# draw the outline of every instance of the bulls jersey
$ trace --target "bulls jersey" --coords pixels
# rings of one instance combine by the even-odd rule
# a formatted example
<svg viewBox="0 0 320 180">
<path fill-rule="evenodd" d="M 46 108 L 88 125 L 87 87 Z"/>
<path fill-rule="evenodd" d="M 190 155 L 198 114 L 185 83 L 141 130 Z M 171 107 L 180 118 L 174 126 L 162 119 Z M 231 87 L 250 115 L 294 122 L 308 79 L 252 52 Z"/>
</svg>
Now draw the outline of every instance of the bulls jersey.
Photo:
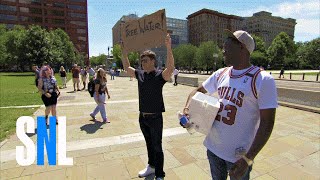
<svg viewBox="0 0 320 180">
<path fill-rule="evenodd" d="M 276 108 L 278 106 L 277 101 L 277 93 L 274 79 L 269 73 L 262 71 L 256 66 L 252 66 L 242 70 L 236 70 L 231 67 L 220 69 L 212 74 L 202 85 L 206 91 L 210 94 L 217 92 L 220 104 L 220 108 L 214 122 L 211 130 L 204 141 L 204 145 L 212 152 L 222 159 L 234 163 L 240 158 L 236 156 L 237 149 L 248 151 L 253 141 L 260 122 L 260 109 Z"/>
</svg>

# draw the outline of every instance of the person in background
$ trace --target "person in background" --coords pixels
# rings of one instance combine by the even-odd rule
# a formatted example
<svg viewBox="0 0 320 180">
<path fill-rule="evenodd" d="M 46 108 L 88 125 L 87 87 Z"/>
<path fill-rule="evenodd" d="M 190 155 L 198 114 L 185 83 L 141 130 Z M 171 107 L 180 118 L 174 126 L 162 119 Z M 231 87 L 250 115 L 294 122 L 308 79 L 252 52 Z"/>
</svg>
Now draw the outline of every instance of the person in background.
<svg viewBox="0 0 320 180">
<path fill-rule="evenodd" d="M 77 91 L 80 91 L 79 85 L 80 81 L 79 78 L 80 70 L 78 66 L 76 65 L 78 64 L 74 64 L 74 65 L 71 71 L 72 75 L 73 81 L 74 92 L 76 92 L 76 84 L 77 86 Z"/>
<path fill-rule="evenodd" d="M 107 117 L 105 106 L 106 102 L 105 104 L 106 96 L 105 97 L 106 92 L 109 100 L 110 98 L 110 97 L 107 86 L 107 80 L 105 71 L 101 68 L 99 68 L 97 73 L 96 78 L 94 81 L 95 85 L 94 99 L 97 105 L 93 112 L 91 113 L 90 114 L 93 120 L 96 120 L 95 116 L 99 111 L 103 120 L 103 123 L 110 123 L 110 122 Z"/>
<path fill-rule="evenodd" d="M 87 68 L 85 65 L 83 69 L 81 69 L 81 72 L 80 72 L 83 85 L 84 86 L 82 90 L 85 90 L 87 81 L 87 77 L 88 71 L 87 73 Z"/>
<path fill-rule="evenodd" d="M 67 80 L 65 68 L 62 66 L 61 65 L 60 69 L 59 73 L 60 71 L 60 76 L 62 80 L 63 88 L 66 88 L 66 82 Z"/>
<path fill-rule="evenodd" d="M 40 70 L 38 67 L 39 66 L 33 65 L 32 68 L 33 72 L 34 70 L 35 76 L 35 84 L 37 88 L 38 86 L 38 81 L 40 74 L 39 76 Z"/>
<path fill-rule="evenodd" d="M 111 80 L 114 80 L 115 75 L 115 71 L 114 68 L 111 68 L 110 71 Z"/>
<path fill-rule="evenodd" d="M 283 79 L 284 77 L 284 68 L 282 67 L 280 71 L 279 77 L 281 80 L 281 75 Z"/>
<path fill-rule="evenodd" d="M 56 109 L 57 99 L 59 97 L 60 93 L 59 89 L 57 85 L 57 82 L 55 78 L 52 73 L 52 69 L 51 68 L 47 66 L 44 66 L 41 68 L 39 81 L 38 86 L 39 92 L 41 93 L 41 97 L 43 102 L 45 106 L 45 116 L 47 126 L 48 124 L 48 116 L 51 111 L 52 116 L 56 116 L 56 119 L 57 117 L 57 113 Z M 58 119 L 57 119 L 56 123 L 57 125 L 58 123 Z"/>
<path fill-rule="evenodd" d="M 174 86 L 177 86 L 178 82 L 177 84 L 177 78 L 179 73 L 178 69 L 175 68 L 173 72 L 174 78 Z"/>
</svg>

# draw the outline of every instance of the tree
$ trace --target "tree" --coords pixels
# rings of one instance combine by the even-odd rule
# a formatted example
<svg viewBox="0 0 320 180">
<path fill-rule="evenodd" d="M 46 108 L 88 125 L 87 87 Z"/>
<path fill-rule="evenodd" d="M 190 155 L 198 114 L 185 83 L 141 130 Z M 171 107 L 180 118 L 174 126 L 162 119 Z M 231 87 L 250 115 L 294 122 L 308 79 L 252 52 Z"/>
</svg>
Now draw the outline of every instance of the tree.
<svg viewBox="0 0 320 180">
<path fill-rule="evenodd" d="M 6 28 L 4 24 L 0 24 L 0 69 L 7 69 L 7 63 L 8 55 L 6 47 L 7 40 L 8 41 Z"/>
<path fill-rule="evenodd" d="M 290 65 L 286 64 L 289 60 L 290 61 L 295 58 L 296 46 L 295 47 L 293 40 L 284 32 L 282 32 L 278 34 L 272 42 L 271 46 L 269 47 L 267 52 L 270 59 L 270 61 L 271 65 L 275 68 L 281 68 L 281 67 L 286 65 L 288 68 L 289 66 Z"/>
<path fill-rule="evenodd" d="M 137 52 L 131 52 L 128 54 L 128 58 L 131 66 L 133 67 L 138 64 L 139 60 L 140 56 L 139 58 L 139 53 Z"/>
<path fill-rule="evenodd" d="M 197 64 L 195 60 L 196 50 L 197 52 L 197 47 L 193 45 L 189 44 L 183 44 L 181 45 L 180 45 L 173 50 L 174 58 L 175 58 L 175 62 L 176 66 L 180 66 L 192 68 L 197 67 Z"/>
<path fill-rule="evenodd" d="M 68 67 L 70 67 L 77 61 L 76 58 L 75 49 L 73 43 L 71 42 L 69 37 L 67 33 L 61 29 L 56 29 L 52 31 L 51 30 L 49 35 L 50 37 L 50 42 L 52 47 L 51 52 L 52 50 L 53 60 L 53 64 L 56 66 L 64 65 Z M 79 55 L 78 58 L 80 58 Z"/>
<path fill-rule="evenodd" d="M 198 67 L 206 69 L 208 74 L 209 69 L 213 69 L 215 65 L 215 61 L 216 62 L 216 66 L 219 67 L 221 66 L 222 62 L 216 59 L 214 59 L 213 54 L 220 54 L 219 58 L 220 57 L 222 57 L 221 55 L 221 51 L 217 45 L 217 44 L 212 41 L 207 41 L 209 42 L 204 42 L 200 44 L 199 48 L 197 49 L 195 58 L 198 65 Z"/>
<path fill-rule="evenodd" d="M 27 63 L 27 59 L 24 57 L 26 56 L 25 51 L 25 47 L 24 42 L 27 36 L 25 28 L 21 26 L 17 25 L 12 30 L 8 31 L 7 30 L 6 37 L 5 46 L 7 54 L 7 59 L 6 64 L 11 67 L 16 67 L 17 70 L 24 70 L 24 67 Z"/>
<path fill-rule="evenodd" d="M 267 67 L 268 65 L 268 61 L 266 55 L 259 51 L 254 51 L 250 56 L 250 61 L 253 65 Z"/>
<path fill-rule="evenodd" d="M 113 46 L 112 55 L 113 53 L 113 58 L 117 65 L 117 67 L 122 67 L 122 60 L 121 62 L 122 55 L 121 48 L 119 44 L 115 44 L 117 45 Z"/>
<path fill-rule="evenodd" d="M 108 55 L 102 54 L 98 56 L 94 56 L 90 57 L 90 60 L 91 66 L 95 66 L 102 65 L 106 63 L 107 56 Z"/>
<path fill-rule="evenodd" d="M 297 56 L 301 63 L 302 68 L 313 69 L 318 69 L 320 65 L 319 56 L 320 58 L 320 38 L 317 38 L 309 42 L 303 43 L 298 47 L 297 52 Z"/>
<path fill-rule="evenodd" d="M 30 63 L 39 64 L 43 64 L 41 63 L 46 62 L 52 65 L 54 57 L 52 49 L 52 43 L 49 35 L 47 31 L 39 26 L 30 26 L 28 30 L 26 32 L 26 37 L 23 42 L 23 47 L 24 45 L 23 53 L 25 54 L 23 57 L 23 61 L 32 62 Z"/>
<path fill-rule="evenodd" d="M 254 52 L 253 51 L 250 57 L 250 61 L 253 65 L 267 67 L 269 63 L 267 57 L 267 53 L 265 45 L 265 43 L 261 37 L 260 36 L 252 35 L 253 38 L 255 42 L 255 47 L 256 45 Z"/>
<path fill-rule="evenodd" d="M 253 35 L 252 36 L 255 42 L 255 51 L 258 51 L 266 55 L 266 48 L 264 40 L 259 36 Z"/>
</svg>

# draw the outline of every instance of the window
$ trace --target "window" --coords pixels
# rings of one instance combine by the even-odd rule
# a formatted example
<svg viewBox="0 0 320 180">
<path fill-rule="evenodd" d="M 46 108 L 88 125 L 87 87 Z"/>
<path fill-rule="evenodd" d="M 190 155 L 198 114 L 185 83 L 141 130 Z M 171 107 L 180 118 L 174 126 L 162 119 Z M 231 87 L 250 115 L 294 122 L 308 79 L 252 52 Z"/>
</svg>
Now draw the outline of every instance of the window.
<svg viewBox="0 0 320 180">
<path fill-rule="evenodd" d="M 65 24 L 65 20 L 63 19 L 52 19 L 52 23 L 57 24 Z"/>
<path fill-rule="evenodd" d="M 54 5 L 52 6 L 57 7 L 65 7 L 65 4 L 63 3 L 57 2 L 52 4 Z"/>
<path fill-rule="evenodd" d="M 86 0 L 69 0 L 69 2 L 86 2 Z"/>
<path fill-rule="evenodd" d="M 31 13 L 36 14 L 40 14 L 41 15 L 42 14 L 42 10 L 38 8 L 29 8 Z"/>
<path fill-rule="evenodd" d="M 77 10 L 85 10 L 85 7 L 84 6 L 76 5 L 68 5 L 69 10 L 70 9 Z"/>
<path fill-rule="evenodd" d="M 29 22 L 40 23 L 42 22 L 42 17 L 29 17 Z"/>
<path fill-rule="evenodd" d="M 78 21 L 70 21 L 71 24 L 82 26 L 86 26 L 87 25 L 86 22 Z"/>
<path fill-rule="evenodd" d="M 37 4 L 41 5 L 41 0 L 31 0 L 31 4 Z"/>
<path fill-rule="evenodd" d="M 24 7 L 20 7 L 20 12 L 30 13 L 29 12 L 29 8 Z"/>
<path fill-rule="evenodd" d="M 0 3 L 0 10 L 3 11 L 16 11 L 16 7 L 15 6 L 1 5 Z"/>
<path fill-rule="evenodd" d="M 84 29 L 77 29 L 77 33 L 80 34 L 85 34 L 86 32 L 86 30 Z"/>
<path fill-rule="evenodd" d="M 85 41 L 88 39 L 85 37 L 80 36 L 79 35 L 78 40 Z"/>
<path fill-rule="evenodd" d="M 16 0 L 4 0 L 2 1 L 12 2 L 16 2 Z"/>
<path fill-rule="evenodd" d="M 72 13 L 70 12 L 68 13 L 70 17 L 82 18 L 86 18 L 86 14 L 76 13 Z"/>
<path fill-rule="evenodd" d="M 8 20 L 17 21 L 17 16 L 13 15 L 10 15 L 0 14 L 0 20 Z"/>
<path fill-rule="evenodd" d="M 51 15 L 60 16 L 64 16 L 64 11 L 52 10 L 51 11 Z"/>
<path fill-rule="evenodd" d="M 30 4 L 31 2 L 31 0 L 19 0 L 19 3 Z"/>
</svg>

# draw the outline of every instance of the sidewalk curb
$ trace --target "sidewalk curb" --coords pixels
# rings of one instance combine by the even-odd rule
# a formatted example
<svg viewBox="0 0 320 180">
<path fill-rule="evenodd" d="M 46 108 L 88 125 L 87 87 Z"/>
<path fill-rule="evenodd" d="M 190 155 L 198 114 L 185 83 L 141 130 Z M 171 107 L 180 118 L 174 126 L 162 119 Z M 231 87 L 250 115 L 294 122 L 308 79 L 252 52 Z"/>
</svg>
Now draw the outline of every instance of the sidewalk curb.
<svg viewBox="0 0 320 180">
<path fill-rule="evenodd" d="M 0 144 L 0 148 L 5 144 L 7 143 L 8 139 L 4 139 Z"/>
<path fill-rule="evenodd" d="M 281 79 L 278 78 L 274 80 L 287 81 L 292 81 L 305 82 L 318 83 L 320 83 L 320 81 L 313 81 L 301 80 L 287 79 Z"/>
<path fill-rule="evenodd" d="M 316 108 L 302 105 L 294 104 L 281 101 L 278 101 L 278 104 L 281 106 L 283 106 L 296 109 L 306 111 L 315 113 L 320 114 L 320 108 Z"/>
</svg>

